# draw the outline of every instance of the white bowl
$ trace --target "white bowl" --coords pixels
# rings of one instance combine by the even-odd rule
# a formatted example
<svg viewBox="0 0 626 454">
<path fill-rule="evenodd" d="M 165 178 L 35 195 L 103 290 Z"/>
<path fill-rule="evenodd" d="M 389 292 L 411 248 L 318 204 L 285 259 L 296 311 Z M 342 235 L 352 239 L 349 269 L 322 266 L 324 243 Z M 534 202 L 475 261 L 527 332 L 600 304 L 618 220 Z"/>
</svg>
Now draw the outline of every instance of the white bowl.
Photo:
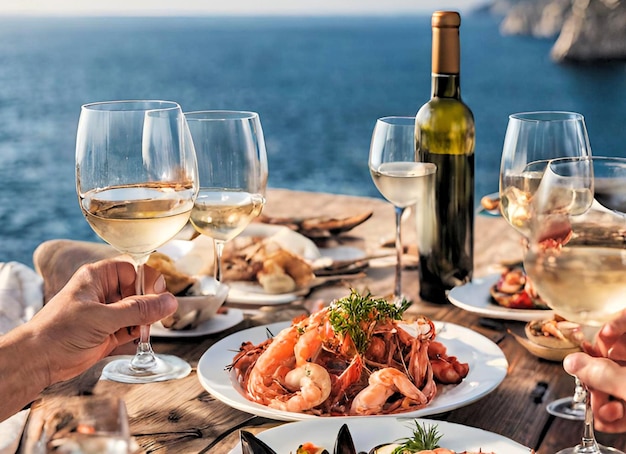
<svg viewBox="0 0 626 454">
<path fill-rule="evenodd" d="M 214 278 L 207 276 L 199 276 L 196 284 L 190 288 L 187 296 L 177 296 L 177 300 L 179 305 L 177 310 L 173 315 L 161 320 L 162 325 L 168 329 L 179 330 L 192 329 L 196 327 L 201 323 L 215 316 L 215 315 L 226 299 L 229 289 L 228 285 L 218 283 Z"/>
</svg>

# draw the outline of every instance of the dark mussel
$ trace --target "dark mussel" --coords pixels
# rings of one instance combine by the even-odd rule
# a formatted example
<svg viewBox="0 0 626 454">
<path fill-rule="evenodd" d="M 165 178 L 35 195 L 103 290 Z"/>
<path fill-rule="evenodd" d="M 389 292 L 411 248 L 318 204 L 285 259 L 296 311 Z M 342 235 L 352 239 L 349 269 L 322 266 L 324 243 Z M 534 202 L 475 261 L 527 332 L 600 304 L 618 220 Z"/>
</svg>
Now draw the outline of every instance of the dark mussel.
<svg viewBox="0 0 626 454">
<path fill-rule="evenodd" d="M 357 454 L 351 434 L 347 425 L 344 423 L 341 427 L 339 431 L 336 439 L 333 454 Z"/>
<path fill-rule="evenodd" d="M 240 438 L 242 449 L 243 454 L 278 454 L 266 444 L 251 433 L 247 431 L 241 430 L 240 433 Z"/>
</svg>

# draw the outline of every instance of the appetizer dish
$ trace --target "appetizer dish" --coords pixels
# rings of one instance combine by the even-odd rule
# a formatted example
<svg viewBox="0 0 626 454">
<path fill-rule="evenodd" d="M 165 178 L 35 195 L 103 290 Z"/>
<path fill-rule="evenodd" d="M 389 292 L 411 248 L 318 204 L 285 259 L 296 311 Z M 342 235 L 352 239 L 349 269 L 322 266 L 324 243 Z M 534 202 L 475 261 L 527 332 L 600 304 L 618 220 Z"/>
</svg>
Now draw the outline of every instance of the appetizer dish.
<svg viewBox="0 0 626 454">
<path fill-rule="evenodd" d="M 233 371 L 246 399 L 279 410 L 312 414 L 317 416 L 378 415 L 408 412 L 427 406 L 437 394 L 439 385 L 460 383 L 469 373 L 469 365 L 448 354 L 444 345 L 437 341 L 434 323 L 423 315 L 411 320 L 403 320 L 403 314 L 410 304 L 406 300 L 397 305 L 368 294 L 362 295 L 353 290 L 349 296 L 340 299 L 307 317 L 294 320 L 291 325 L 260 344 L 244 341 L 229 367 Z"/>
<path fill-rule="evenodd" d="M 566 348 L 578 348 L 583 338 L 578 339 L 577 334 L 580 333 L 580 325 L 576 323 L 568 321 L 557 315 L 552 319 L 528 322 L 525 328 L 525 332 L 528 339 L 545 347 L 561 349 Z"/>
<path fill-rule="evenodd" d="M 492 298 L 498 305 L 509 308 L 520 309 L 549 309 L 545 302 L 541 298 L 538 294 L 529 278 L 521 266 L 513 266 L 506 269 L 501 275 L 497 282 L 491 287 L 490 292 Z"/>
<path fill-rule="evenodd" d="M 529 321 L 525 326 L 525 337 L 514 335 L 517 341 L 528 350 L 532 354 L 546 360 L 560 362 L 569 354 L 580 350 L 581 338 L 579 337 L 581 328 L 578 324 L 566 320 L 556 315 L 552 319 Z"/>
<path fill-rule="evenodd" d="M 251 234 L 239 237 L 226 244 L 223 256 L 223 275 L 224 281 L 247 281 L 258 282 L 267 293 L 277 294 L 291 292 L 306 287 L 316 278 L 310 256 L 308 259 L 287 247 L 273 236 L 263 236 Z M 315 251 L 314 257 L 319 259 L 319 251 Z"/>
<path fill-rule="evenodd" d="M 491 454 L 497 453 L 480 449 L 479 451 L 456 451 L 440 446 L 440 441 L 443 437 L 436 424 L 425 424 L 416 420 L 411 428 L 413 436 L 404 438 L 388 443 L 384 443 L 371 448 L 367 453 L 359 450 L 359 454 Z M 240 435 L 243 454 L 277 454 L 274 450 L 264 442 L 249 432 L 241 430 Z M 354 442 L 348 424 L 344 423 L 340 428 L 334 443 L 333 454 L 357 454 Z M 330 454 L 329 449 L 311 442 L 305 442 L 290 452 L 297 454 Z"/>
<path fill-rule="evenodd" d="M 215 316 L 226 299 L 228 292 L 228 286 L 217 283 L 214 279 L 207 276 L 192 276 L 178 269 L 172 258 L 160 252 L 153 252 L 149 258 L 147 264 L 161 272 L 166 282 L 166 289 L 177 297 L 178 305 L 176 312 L 162 319 L 160 324 L 166 329 L 179 331 L 186 330 L 192 330 Z"/>
</svg>

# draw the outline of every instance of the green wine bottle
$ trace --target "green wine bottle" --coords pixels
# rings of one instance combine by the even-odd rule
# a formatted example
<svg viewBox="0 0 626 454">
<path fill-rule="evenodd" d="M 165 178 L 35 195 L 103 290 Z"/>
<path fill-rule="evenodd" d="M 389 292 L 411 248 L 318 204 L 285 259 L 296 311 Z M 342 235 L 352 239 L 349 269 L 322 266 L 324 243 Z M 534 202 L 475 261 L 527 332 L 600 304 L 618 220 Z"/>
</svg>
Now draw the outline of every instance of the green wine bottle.
<svg viewBox="0 0 626 454">
<path fill-rule="evenodd" d="M 420 296 L 422 300 L 434 303 L 446 303 L 448 289 L 471 280 L 473 269 L 474 194 L 474 162 L 475 126 L 472 112 L 460 97 L 460 47 L 459 32 L 461 20 L 459 13 L 451 11 L 437 11 L 432 16 L 432 82 L 431 99 L 420 108 L 416 116 L 416 151 L 418 160 L 435 163 L 437 168 L 433 202 L 417 209 L 417 219 L 419 258 Z"/>
</svg>

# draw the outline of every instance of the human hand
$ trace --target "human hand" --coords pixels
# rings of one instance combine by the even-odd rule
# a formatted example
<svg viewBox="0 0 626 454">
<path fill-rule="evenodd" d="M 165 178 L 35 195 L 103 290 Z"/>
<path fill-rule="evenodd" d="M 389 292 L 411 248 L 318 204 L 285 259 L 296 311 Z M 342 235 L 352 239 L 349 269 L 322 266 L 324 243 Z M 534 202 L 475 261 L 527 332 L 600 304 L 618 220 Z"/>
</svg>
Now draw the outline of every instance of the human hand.
<svg viewBox="0 0 626 454">
<path fill-rule="evenodd" d="M 613 360 L 622 366 L 626 366 L 626 310 L 623 310 L 618 317 L 603 326 L 596 336 L 595 342 L 590 352 L 594 356 L 603 356 Z"/>
<path fill-rule="evenodd" d="M 144 267 L 146 295 L 135 295 L 135 269 L 130 262 L 119 260 L 105 260 L 82 266 L 69 281 L 36 315 L 27 326 L 42 347 L 40 353 L 46 356 L 51 383 L 69 379 L 81 373 L 118 347 L 139 337 L 140 325 L 151 324 L 174 312 L 177 307 L 176 299 L 169 293 L 164 293 L 166 288 L 164 278 L 154 269 Z"/>
<path fill-rule="evenodd" d="M 567 372 L 578 377 L 587 387 L 591 396 L 591 404 L 595 421 L 595 428 L 601 431 L 612 433 L 626 432 L 626 385 L 626 367 L 604 357 L 594 357 L 582 352 L 568 355 L 562 364 Z"/>
</svg>

